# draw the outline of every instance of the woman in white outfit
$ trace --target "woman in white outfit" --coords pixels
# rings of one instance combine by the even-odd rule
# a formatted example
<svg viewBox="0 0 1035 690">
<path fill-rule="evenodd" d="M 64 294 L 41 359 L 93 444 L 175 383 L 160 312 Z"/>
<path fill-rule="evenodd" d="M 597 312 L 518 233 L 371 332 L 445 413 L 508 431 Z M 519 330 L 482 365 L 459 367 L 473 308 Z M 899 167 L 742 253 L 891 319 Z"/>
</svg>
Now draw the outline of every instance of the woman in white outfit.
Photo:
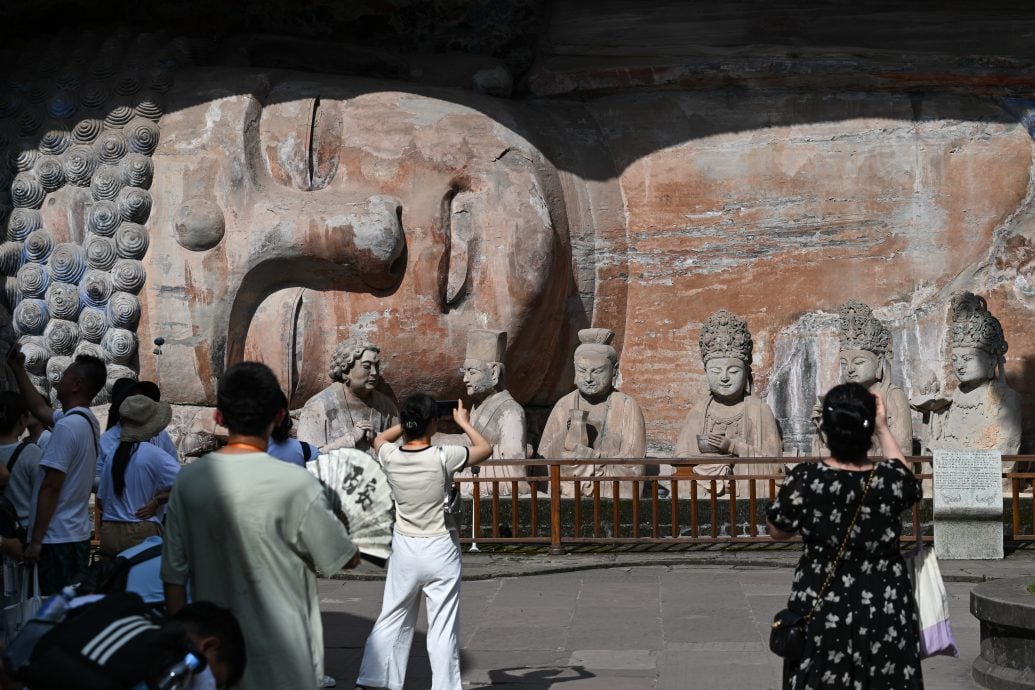
<svg viewBox="0 0 1035 690">
<path fill-rule="evenodd" d="M 449 477 L 468 466 L 478 465 L 491 455 L 491 445 L 470 425 L 468 412 L 460 402 L 451 416 L 472 441 L 472 446 L 432 446 L 431 439 L 437 430 L 437 404 L 427 394 L 414 394 L 405 399 L 400 411 L 401 422 L 374 437 L 373 447 L 387 474 L 396 503 L 396 521 L 381 612 L 366 643 L 356 688 L 360 690 L 376 688 L 402 689 L 422 592 L 425 597 L 428 621 L 427 649 L 432 670 L 432 690 L 461 690 L 459 658 L 460 555 L 458 536 L 447 529 L 443 514 L 445 472 Z"/>
</svg>

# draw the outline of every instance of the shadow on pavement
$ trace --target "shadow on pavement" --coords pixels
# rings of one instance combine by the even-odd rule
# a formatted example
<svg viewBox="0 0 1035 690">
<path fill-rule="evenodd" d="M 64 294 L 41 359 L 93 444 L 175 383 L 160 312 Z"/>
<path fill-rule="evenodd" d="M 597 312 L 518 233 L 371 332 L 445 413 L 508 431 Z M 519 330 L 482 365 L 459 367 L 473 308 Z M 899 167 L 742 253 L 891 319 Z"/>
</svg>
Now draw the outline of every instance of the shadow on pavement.
<svg viewBox="0 0 1035 690">
<path fill-rule="evenodd" d="M 493 686 L 500 685 L 519 685 L 522 689 L 537 690 L 545 690 L 559 684 L 591 678 L 596 676 L 581 666 L 565 666 L 563 667 L 541 668 L 516 668 L 492 670 L 488 674 Z"/>
</svg>

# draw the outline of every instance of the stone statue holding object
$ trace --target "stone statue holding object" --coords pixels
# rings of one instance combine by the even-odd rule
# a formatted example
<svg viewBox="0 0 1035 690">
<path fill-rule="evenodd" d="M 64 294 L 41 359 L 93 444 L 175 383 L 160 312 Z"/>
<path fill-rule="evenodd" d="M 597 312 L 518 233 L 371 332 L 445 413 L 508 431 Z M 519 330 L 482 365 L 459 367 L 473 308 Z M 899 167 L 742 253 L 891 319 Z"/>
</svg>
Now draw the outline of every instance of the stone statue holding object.
<svg viewBox="0 0 1035 690">
<path fill-rule="evenodd" d="M 925 428 L 923 439 L 923 453 L 929 455 L 932 449 L 994 449 L 1006 454 L 1018 454 L 1021 438 L 1021 399 L 1017 392 L 1008 386 L 1005 379 L 1005 357 L 1008 347 L 1000 321 L 988 311 L 986 299 L 969 292 L 960 292 L 952 296 L 951 356 L 952 368 L 960 383 L 949 401 L 938 395 L 926 395 L 913 400 L 913 407 L 924 414 Z M 1012 465 L 1004 464 L 1004 471 L 1012 471 Z"/>
<path fill-rule="evenodd" d="M 481 478 L 500 478 L 499 493 L 506 496 L 512 493 L 511 477 L 526 476 L 526 470 L 520 465 L 498 465 L 494 461 L 527 458 L 525 411 L 506 389 L 506 377 L 505 362 L 507 335 L 505 331 L 474 329 L 469 331 L 465 359 L 461 370 L 466 391 L 471 400 L 470 423 L 491 443 L 492 453 L 491 458 L 479 467 Z M 480 493 L 484 496 L 492 495 L 492 483 L 480 483 Z M 473 484 L 464 482 L 460 486 L 465 496 L 472 493 Z M 528 492 L 527 482 L 519 484 L 519 493 Z M 471 476 L 469 469 L 460 474 Z"/>
<path fill-rule="evenodd" d="M 357 448 L 373 455 L 372 444 L 375 435 L 399 423 L 399 414 L 396 405 L 389 397 L 375 389 L 381 380 L 382 365 L 379 348 L 365 340 L 345 342 L 339 345 L 331 359 L 329 374 L 332 384 L 306 402 L 301 412 L 297 432 L 298 439 L 318 445 L 323 451 L 338 448 Z"/>
<path fill-rule="evenodd" d="M 782 453 L 782 439 L 776 419 L 769 405 L 752 394 L 751 366 L 753 343 L 746 321 L 722 308 L 710 316 L 703 325 L 699 339 L 700 353 L 706 372 L 709 388 L 709 396 L 692 407 L 685 421 L 675 449 L 675 457 L 780 457 Z M 783 464 L 763 463 L 732 464 L 719 462 L 695 467 L 695 473 L 723 477 L 741 474 L 783 474 Z M 737 497 L 750 496 L 750 480 L 739 480 L 736 486 Z M 757 497 L 769 497 L 768 482 L 755 482 Z M 727 482 L 717 482 L 716 493 L 722 495 L 728 490 Z"/>
<path fill-rule="evenodd" d="M 575 349 L 574 360 L 576 390 L 562 397 L 553 408 L 544 429 L 539 448 L 540 455 L 545 458 L 570 458 L 574 459 L 619 458 L 631 460 L 625 464 L 591 464 L 562 466 L 562 474 L 571 477 L 598 477 L 641 476 L 645 474 L 645 465 L 638 461 L 645 457 L 646 446 L 645 423 L 640 407 L 633 398 L 617 390 L 618 354 L 611 344 L 614 334 L 610 329 L 591 328 L 578 331 L 581 344 Z M 613 496 L 612 482 L 603 481 L 600 496 Z M 580 489 L 583 495 L 593 495 L 593 482 L 583 482 Z M 564 495 L 574 495 L 574 483 L 561 482 Z M 631 484 L 622 488 L 622 496 L 631 495 Z"/>
<path fill-rule="evenodd" d="M 855 382 L 865 386 L 872 393 L 880 393 L 885 401 L 889 427 L 904 455 L 911 455 L 913 431 L 909 400 L 904 390 L 891 381 L 889 358 L 891 350 L 891 338 L 889 328 L 875 316 L 869 306 L 853 299 L 839 306 L 839 319 L 840 383 Z M 828 455 L 828 451 L 818 435 L 813 441 L 813 454 L 817 456 Z M 818 431 L 822 408 L 817 404 L 812 417 Z M 875 456 L 882 455 L 876 440 L 868 455 Z"/>
</svg>

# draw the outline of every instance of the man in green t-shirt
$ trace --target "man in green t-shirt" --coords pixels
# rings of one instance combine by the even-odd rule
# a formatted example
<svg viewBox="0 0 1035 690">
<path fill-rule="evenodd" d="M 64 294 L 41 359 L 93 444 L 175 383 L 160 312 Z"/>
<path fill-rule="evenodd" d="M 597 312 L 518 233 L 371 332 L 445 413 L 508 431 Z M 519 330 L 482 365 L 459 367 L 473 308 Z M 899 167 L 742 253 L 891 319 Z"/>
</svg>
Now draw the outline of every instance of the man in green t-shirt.
<svg viewBox="0 0 1035 690">
<path fill-rule="evenodd" d="M 323 637 L 316 578 L 358 564 L 359 554 L 340 521 L 334 516 L 320 484 L 306 469 L 277 460 L 264 451 L 274 425 L 287 413 L 281 402 L 281 389 L 271 370 L 263 364 L 247 362 L 230 367 L 219 382 L 216 421 L 230 430 L 228 445 L 182 468 L 169 499 L 161 571 L 168 611 L 173 615 L 186 604 L 185 584 L 189 578 L 195 600 L 209 600 L 232 609 L 245 633 L 248 662 L 241 686 L 247 690 L 316 689 L 323 674 Z"/>
</svg>

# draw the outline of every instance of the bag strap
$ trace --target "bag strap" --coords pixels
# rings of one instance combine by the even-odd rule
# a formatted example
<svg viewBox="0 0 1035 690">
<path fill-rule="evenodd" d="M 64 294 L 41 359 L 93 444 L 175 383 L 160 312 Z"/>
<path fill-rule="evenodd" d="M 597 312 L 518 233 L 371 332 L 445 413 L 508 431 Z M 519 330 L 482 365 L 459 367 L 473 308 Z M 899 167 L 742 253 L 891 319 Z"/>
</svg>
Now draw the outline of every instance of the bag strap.
<svg viewBox="0 0 1035 690">
<path fill-rule="evenodd" d="M 817 609 L 836 572 L 837 568 L 842 557 L 846 546 L 861 510 L 865 498 L 874 477 L 876 470 L 876 463 L 870 473 L 863 491 L 851 521 L 841 542 L 835 558 L 830 567 L 826 578 L 809 612 L 805 617 L 805 622 L 809 621 Z"/>
<path fill-rule="evenodd" d="M 308 462 L 312 456 L 312 447 L 306 442 L 300 442 L 302 447 L 303 457 L 303 461 Z"/>
<path fill-rule="evenodd" d="M 26 446 L 28 446 L 30 442 L 21 442 L 16 448 L 13 452 L 12 455 L 8 461 L 6 467 L 9 472 L 13 471 L 15 465 L 20 455 Z"/>
<path fill-rule="evenodd" d="M 446 458 L 444 448 L 438 445 L 436 448 L 439 461 L 443 476 L 443 491 L 444 501 L 448 503 L 451 499 L 452 491 L 452 483 L 449 476 L 448 469 L 446 465 Z"/>
<path fill-rule="evenodd" d="M 98 435 L 89 416 L 84 412 L 80 410 L 71 410 L 65 416 L 71 416 L 73 415 L 81 417 L 86 420 L 91 431 L 91 435 L 95 448 L 95 459 L 99 454 Z"/>
<path fill-rule="evenodd" d="M 162 552 L 162 544 L 157 544 L 141 551 L 131 557 L 126 559 L 126 564 L 129 568 L 149 560 L 160 557 Z"/>
</svg>

